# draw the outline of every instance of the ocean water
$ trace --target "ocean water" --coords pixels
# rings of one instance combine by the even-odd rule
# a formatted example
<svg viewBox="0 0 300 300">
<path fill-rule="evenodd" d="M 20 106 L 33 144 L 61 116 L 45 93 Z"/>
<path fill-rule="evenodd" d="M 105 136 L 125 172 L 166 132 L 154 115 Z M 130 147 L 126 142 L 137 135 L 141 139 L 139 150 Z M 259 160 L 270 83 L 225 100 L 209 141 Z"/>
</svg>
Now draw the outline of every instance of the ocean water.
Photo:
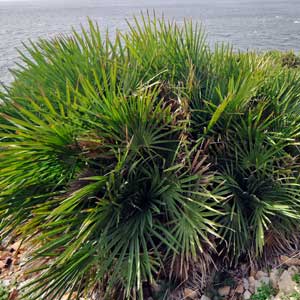
<svg viewBox="0 0 300 300">
<path fill-rule="evenodd" d="M 16 48 L 22 50 L 22 41 L 35 40 L 39 38 L 50 38 L 61 33 L 70 33 L 71 27 L 79 28 L 79 24 L 87 25 L 87 16 L 98 22 L 102 31 L 105 31 L 107 27 L 112 34 L 117 28 L 125 32 L 128 28 L 125 19 L 131 21 L 133 14 L 138 15 L 141 11 L 154 10 L 158 16 L 163 13 L 166 17 L 182 22 L 186 17 L 202 23 L 208 35 L 208 41 L 212 44 L 216 42 L 227 42 L 233 44 L 235 48 L 243 50 L 252 49 L 263 50 L 274 49 L 287 50 L 294 49 L 297 53 L 300 49 L 300 0 L 158 0 L 33 0 L 0 0 L 0 82 L 9 83 L 12 79 L 8 70 L 14 67 L 19 58 Z"/>
</svg>

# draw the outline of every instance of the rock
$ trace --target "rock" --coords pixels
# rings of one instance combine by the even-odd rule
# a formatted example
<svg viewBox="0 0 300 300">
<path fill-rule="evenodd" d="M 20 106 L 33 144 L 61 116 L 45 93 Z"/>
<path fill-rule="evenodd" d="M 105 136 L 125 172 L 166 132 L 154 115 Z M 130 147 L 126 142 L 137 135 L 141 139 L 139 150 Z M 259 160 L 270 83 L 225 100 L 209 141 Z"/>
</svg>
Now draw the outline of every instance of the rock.
<svg viewBox="0 0 300 300">
<path fill-rule="evenodd" d="M 299 258 L 295 258 L 291 257 L 291 258 L 287 256 L 280 256 L 280 260 L 281 264 L 283 264 L 287 266 L 300 266 L 300 260 Z"/>
<path fill-rule="evenodd" d="M 235 290 L 235 292 L 239 294 L 243 294 L 244 290 L 244 286 L 245 285 L 241 284 L 240 285 L 239 284 Z"/>
<path fill-rule="evenodd" d="M 274 298 L 273 300 L 281 300 L 287 297 L 283 294 L 282 293 L 278 293 Z"/>
<path fill-rule="evenodd" d="M 3 279 L 5 280 L 1 280 L 2 285 L 5 287 L 9 287 L 11 283 L 9 279 Z"/>
<path fill-rule="evenodd" d="M 202 295 L 200 299 L 201 300 L 211 300 L 211 298 L 207 297 L 209 296 L 203 295 Z"/>
<path fill-rule="evenodd" d="M 248 278 L 249 286 L 249 291 L 252 293 L 256 292 L 255 291 L 256 280 L 255 279 L 253 276 L 251 276 Z"/>
<path fill-rule="evenodd" d="M 0 260 L 4 260 L 4 262 L 7 258 L 8 257 L 12 254 L 11 253 L 6 251 L 2 251 L 0 254 Z"/>
<path fill-rule="evenodd" d="M 299 271 L 297 267 L 295 266 L 291 266 L 288 268 L 288 272 L 292 275 L 296 275 L 295 274 L 299 273 Z"/>
<path fill-rule="evenodd" d="M 5 263 L 2 261 L 0 261 L 0 269 L 3 269 L 5 267 Z"/>
<path fill-rule="evenodd" d="M 270 278 L 270 282 L 273 288 L 276 289 L 278 288 L 278 282 L 280 277 L 280 273 L 278 269 L 275 269 L 271 270 L 269 277 Z"/>
<path fill-rule="evenodd" d="M 231 300 L 233 296 L 234 298 L 235 292 L 236 294 L 235 289 L 231 289 L 230 294 L 227 296 L 230 297 Z"/>
<path fill-rule="evenodd" d="M 230 286 L 226 286 L 219 288 L 218 291 L 219 296 L 224 297 L 229 295 L 231 289 Z"/>
<path fill-rule="evenodd" d="M 267 285 L 271 284 L 270 283 L 270 278 L 268 277 L 262 277 L 259 281 Z"/>
<path fill-rule="evenodd" d="M 255 284 L 255 278 L 252 276 L 251 275 L 248 279 L 249 284 L 250 286 Z"/>
<path fill-rule="evenodd" d="M 250 271 L 250 277 L 255 277 L 256 272 L 255 269 L 254 270 L 251 266 Z"/>
<path fill-rule="evenodd" d="M 249 288 L 249 283 L 248 279 L 244 278 L 243 279 L 243 286 L 245 290 L 248 290 Z"/>
<path fill-rule="evenodd" d="M 20 241 L 15 242 L 12 246 L 11 244 L 10 251 L 10 252 L 14 252 L 20 250 L 21 250 L 21 243 L 23 242 Z"/>
<path fill-rule="evenodd" d="M 292 278 L 292 274 L 291 274 L 286 270 L 285 270 L 280 277 L 278 284 L 279 291 L 285 294 L 289 294 L 300 291 L 299 290 L 299 287 L 298 289 L 297 284 Z"/>
<path fill-rule="evenodd" d="M 249 300 L 250 299 L 252 295 L 249 290 L 246 290 L 243 295 L 243 299 L 245 300 Z"/>
<path fill-rule="evenodd" d="M 259 280 L 264 277 L 268 277 L 268 274 L 262 271 L 258 271 L 255 276 L 255 279 L 258 280 Z"/>
<path fill-rule="evenodd" d="M 260 287 L 264 285 L 269 285 L 270 283 L 270 278 L 268 277 L 264 277 L 260 278 L 261 279 L 255 281 L 255 292 L 257 292 Z"/>
<path fill-rule="evenodd" d="M 196 299 L 198 295 L 197 296 L 197 291 L 195 291 L 189 288 L 185 288 L 184 291 L 184 298 L 187 299 Z"/>
<path fill-rule="evenodd" d="M 257 293 L 258 289 L 263 285 L 263 282 L 262 281 L 258 281 L 258 279 L 255 283 L 255 286 L 254 293 Z"/>
</svg>

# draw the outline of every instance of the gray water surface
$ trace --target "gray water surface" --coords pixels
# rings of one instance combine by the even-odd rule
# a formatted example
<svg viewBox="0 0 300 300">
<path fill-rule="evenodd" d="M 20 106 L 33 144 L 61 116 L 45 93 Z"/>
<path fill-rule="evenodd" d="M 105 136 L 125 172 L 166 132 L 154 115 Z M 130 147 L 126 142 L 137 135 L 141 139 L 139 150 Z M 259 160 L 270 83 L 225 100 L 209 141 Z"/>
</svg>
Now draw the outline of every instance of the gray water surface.
<svg viewBox="0 0 300 300">
<path fill-rule="evenodd" d="M 0 81 L 8 83 L 12 80 L 7 69 L 14 67 L 14 63 L 18 60 L 18 54 L 15 48 L 23 49 L 21 42 L 30 39 L 35 40 L 40 37 L 49 38 L 61 33 L 69 33 L 72 26 L 78 28 L 80 24 L 86 25 L 88 17 L 98 22 L 103 32 L 107 27 L 112 33 L 117 27 L 121 30 L 127 30 L 126 18 L 131 21 L 133 14 L 138 15 L 140 11 L 155 10 L 158 16 L 164 12 L 165 16 L 182 22 L 184 18 L 191 18 L 204 24 L 210 43 L 222 41 L 231 43 L 237 48 L 244 50 L 249 49 L 266 50 L 270 49 L 291 50 L 300 51 L 300 0 L 184 0 L 135 0 L 70 0 L 64 1 L 54 0 L 24 0 L 20 1 L 14 0 L 0 0 Z"/>
</svg>

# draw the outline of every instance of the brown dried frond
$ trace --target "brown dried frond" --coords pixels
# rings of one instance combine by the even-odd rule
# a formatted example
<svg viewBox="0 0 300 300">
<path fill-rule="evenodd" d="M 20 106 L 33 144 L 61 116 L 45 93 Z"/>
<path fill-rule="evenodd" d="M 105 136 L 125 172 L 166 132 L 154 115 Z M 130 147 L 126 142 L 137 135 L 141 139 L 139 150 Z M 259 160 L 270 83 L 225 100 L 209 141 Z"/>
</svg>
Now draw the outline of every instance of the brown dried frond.
<svg viewBox="0 0 300 300">
<path fill-rule="evenodd" d="M 162 108 L 163 109 L 169 109 L 173 117 L 173 124 L 171 125 L 177 125 L 181 123 L 179 122 L 185 121 L 189 121 L 190 119 L 190 108 L 189 101 L 186 97 L 181 97 L 173 92 L 172 88 L 166 83 L 163 83 L 160 88 L 160 92 L 159 97 L 163 99 Z"/>
<path fill-rule="evenodd" d="M 206 185 L 210 182 L 213 172 L 210 172 L 211 164 L 208 152 L 208 148 L 211 140 L 205 140 L 199 145 L 193 146 L 193 143 L 187 144 L 182 144 L 177 156 L 177 163 L 183 165 L 186 171 L 187 169 L 191 175 L 199 175 L 199 185 Z"/>
<path fill-rule="evenodd" d="M 71 181 L 68 186 L 67 191 L 67 195 L 70 195 L 78 190 L 79 190 L 89 184 L 91 182 L 88 180 L 83 180 L 83 178 L 86 178 L 91 177 L 96 175 L 94 170 L 93 170 L 89 168 L 85 168 L 87 169 L 83 169 L 81 172 L 77 174 L 76 178 Z M 64 197 L 66 196 L 65 194 Z"/>
<path fill-rule="evenodd" d="M 300 233 L 296 229 L 294 234 L 283 232 L 274 228 L 272 228 L 266 232 L 265 237 L 265 244 L 263 252 L 261 257 L 257 257 L 254 253 L 252 256 L 252 262 L 256 268 L 261 268 L 265 266 L 276 266 L 282 263 L 281 257 L 284 256 L 291 257 L 297 255 L 300 257 Z"/>
<path fill-rule="evenodd" d="M 106 159 L 110 159 L 114 158 L 114 155 L 110 154 L 109 148 L 108 150 L 107 144 L 111 144 L 106 142 L 104 138 L 99 137 L 96 133 L 91 132 L 83 136 L 79 137 L 76 141 L 81 153 L 86 157 L 93 159 L 99 158 Z"/>
<path fill-rule="evenodd" d="M 214 262 L 213 255 L 211 248 L 208 244 L 203 244 L 203 252 L 198 251 L 197 255 L 194 259 L 191 255 L 179 255 L 175 256 L 169 260 L 165 262 L 164 274 L 170 280 L 174 280 L 175 282 L 189 284 L 193 282 L 197 282 L 197 286 L 203 288 L 212 269 L 216 269 L 216 266 Z"/>
<path fill-rule="evenodd" d="M 211 275 L 216 269 L 213 259 L 209 251 L 204 251 L 206 252 L 198 253 L 197 260 L 189 259 L 183 265 L 181 256 L 176 257 L 172 267 L 173 269 L 171 273 L 175 275 L 171 278 L 168 279 L 172 281 L 178 283 L 175 289 L 169 292 L 167 299 L 177 300 L 182 299 L 186 299 L 188 291 L 193 291 L 193 295 L 197 298 L 194 299 L 200 299 L 201 295 L 203 291 L 207 286 L 209 282 Z"/>
<path fill-rule="evenodd" d="M 95 132 L 88 132 L 83 135 L 78 137 L 77 137 L 74 143 L 69 145 L 69 149 L 78 153 L 82 155 L 87 158 L 92 159 L 102 158 L 103 159 L 110 159 L 114 158 L 114 155 L 110 153 L 110 149 L 107 145 L 114 143 L 105 139 L 101 137 Z"/>
</svg>

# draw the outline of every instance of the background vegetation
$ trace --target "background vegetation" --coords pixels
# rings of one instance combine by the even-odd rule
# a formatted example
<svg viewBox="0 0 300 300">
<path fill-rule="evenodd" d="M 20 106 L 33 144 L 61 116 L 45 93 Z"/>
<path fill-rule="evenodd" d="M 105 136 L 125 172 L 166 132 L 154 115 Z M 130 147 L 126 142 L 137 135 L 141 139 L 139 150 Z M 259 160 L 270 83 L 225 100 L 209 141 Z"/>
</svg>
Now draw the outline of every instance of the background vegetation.
<svg viewBox="0 0 300 300">
<path fill-rule="evenodd" d="M 259 263 L 298 247 L 300 199 L 299 188 L 300 74 L 297 69 L 299 59 L 291 53 L 282 56 L 275 52 L 264 54 L 235 52 L 230 46 L 218 45 L 212 50 L 208 47 L 201 27 L 188 21 L 182 26 L 160 19 L 143 16 L 130 25 L 128 33 L 116 33 L 115 39 L 101 35 L 98 26 L 91 22 L 88 30 L 47 41 L 43 40 L 27 45 L 25 54 L 21 52 L 22 64 L 13 72 L 15 80 L 1 95 L 3 103 L 0 108 L 0 212 L 2 237 L 15 233 L 35 245 L 31 258 L 44 260 L 37 279 L 27 286 L 26 292 L 30 299 L 59 299 L 67 292 L 77 291 L 79 297 L 94 289 L 99 290 L 104 299 L 142 299 L 145 293 L 158 281 L 178 283 L 197 277 L 204 286 L 206 276 L 213 265 L 221 263 L 230 265 L 251 260 Z"/>
</svg>

